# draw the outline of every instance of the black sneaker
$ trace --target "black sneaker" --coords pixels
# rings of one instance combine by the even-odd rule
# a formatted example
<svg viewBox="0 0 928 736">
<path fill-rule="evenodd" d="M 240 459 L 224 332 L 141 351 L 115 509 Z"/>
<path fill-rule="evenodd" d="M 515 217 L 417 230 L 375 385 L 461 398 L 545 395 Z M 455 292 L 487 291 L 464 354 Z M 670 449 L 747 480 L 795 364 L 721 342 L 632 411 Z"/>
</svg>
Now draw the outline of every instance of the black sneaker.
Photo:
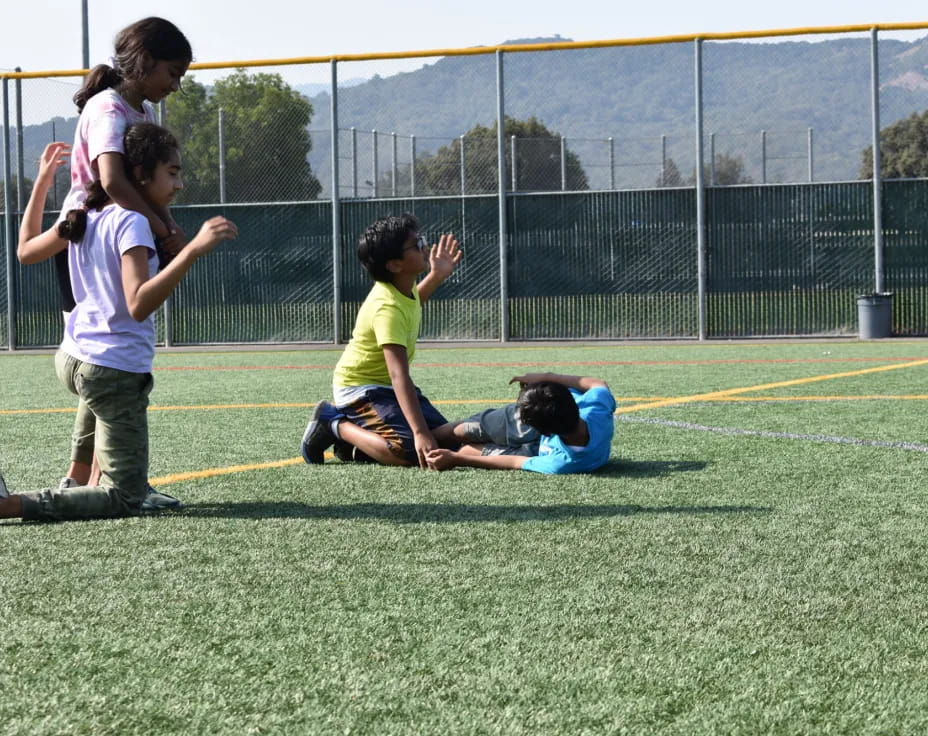
<svg viewBox="0 0 928 736">
<path fill-rule="evenodd" d="M 301 454 L 305 462 L 309 464 L 322 464 L 324 460 L 324 452 L 337 440 L 331 429 L 331 421 L 339 416 L 339 412 L 330 402 L 323 400 L 317 404 L 306 427 L 301 443 Z"/>
</svg>

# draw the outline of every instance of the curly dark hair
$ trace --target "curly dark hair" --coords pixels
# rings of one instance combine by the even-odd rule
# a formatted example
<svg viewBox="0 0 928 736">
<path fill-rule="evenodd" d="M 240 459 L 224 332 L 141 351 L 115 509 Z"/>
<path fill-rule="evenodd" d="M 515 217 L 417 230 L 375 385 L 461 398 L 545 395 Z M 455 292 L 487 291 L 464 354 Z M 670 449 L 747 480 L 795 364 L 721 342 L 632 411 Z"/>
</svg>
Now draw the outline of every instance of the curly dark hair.
<svg viewBox="0 0 928 736">
<path fill-rule="evenodd" d="M 524 422 L 544 435 L 566 435 L 575 429 L 580 418 L 579 409 L 568 387 L 552 381 L 543 381 L 522 386 L 516 402 L 520 417 Z"/>
<path fill-rule="evenodd" d="M 360 263 L 376 281 L 392 282 L 393 278 L 386 266 L 388 260 L 403 258 L 403 248 L 411 234 L 419 231 L 420 226 L 416 216 L 406 213 L 399 216 L 388 216 L 380 219 L 368 226 L 359 241 L 357 252 Z"/>
</svg>

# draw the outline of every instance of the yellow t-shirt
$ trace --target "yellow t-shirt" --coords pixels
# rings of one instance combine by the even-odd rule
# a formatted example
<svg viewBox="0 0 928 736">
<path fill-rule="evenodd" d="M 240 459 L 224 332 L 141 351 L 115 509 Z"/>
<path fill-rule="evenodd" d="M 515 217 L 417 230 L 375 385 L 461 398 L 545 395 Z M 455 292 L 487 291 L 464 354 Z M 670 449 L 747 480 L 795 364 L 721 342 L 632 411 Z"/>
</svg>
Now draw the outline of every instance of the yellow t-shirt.
<svg viewBox="0 0 928 736">
<path fill-rule="evenodd" d="M 374 285 L 359 310 L 350 342 L 346 347 L 335 368 L 333 383 L 335 387 L 348 387 L 370 385 L 391 385 L 382 346 L 389 344 L 406 346 L 408 362 L 412 363 L 421 320 L 421 307 L 417 287 L 413 285 L 413 299 L 399 292 L 393 284 L 377 281 Z"/>
</svg>

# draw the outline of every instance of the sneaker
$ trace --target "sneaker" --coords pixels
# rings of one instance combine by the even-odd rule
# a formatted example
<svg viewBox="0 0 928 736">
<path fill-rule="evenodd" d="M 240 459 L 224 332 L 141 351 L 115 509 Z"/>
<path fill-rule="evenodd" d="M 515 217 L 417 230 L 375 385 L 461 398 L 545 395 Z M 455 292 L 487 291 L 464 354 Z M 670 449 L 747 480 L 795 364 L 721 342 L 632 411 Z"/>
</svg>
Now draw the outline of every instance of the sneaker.
<svg viewBox="0 0 928 736">
<path fill-rule="evenodd" d="M 156 512 L 169 509 L 178 509 L 182 507 L 181 502 L 176 498 L 170 495 L 156 490 L 150 485 L 147 486 L 147 494 L 140 509 L 144 512 Z"/>
<path fill-rule="evenodd" d="M 323 400 L 318 402 L 305 429 L 301 444 L 301 453 L 304 460 L 307 464 L 323 464 L 325 450 L 334 444 L 336 437 L 331 428 L 331 421 L 339 417 L 339 413 L 330 402 Z"/>
<path fill-rule="evenodd" d="M 78 482 L 74 478 L 68 477 L 63 477 L 60 481 L 57 488 L 59 490 L 67 490 L 71 488 L 74 488 L 79 486 Z"/>
<path fill-rule="evenodd" d="M 333 450 L 335 455 L 340 461 L 345 463 L 354 461 L 353 453 L 355 449 L 354 446 L 340 439 L 336 438 L 334 442 L 334 446 Z"/>
<path fill-rule="evenodd" d="M 10 495 L 4 479 L 1 473 L 0 475 L 0 498 L 8 498 Z"/>
</svg>

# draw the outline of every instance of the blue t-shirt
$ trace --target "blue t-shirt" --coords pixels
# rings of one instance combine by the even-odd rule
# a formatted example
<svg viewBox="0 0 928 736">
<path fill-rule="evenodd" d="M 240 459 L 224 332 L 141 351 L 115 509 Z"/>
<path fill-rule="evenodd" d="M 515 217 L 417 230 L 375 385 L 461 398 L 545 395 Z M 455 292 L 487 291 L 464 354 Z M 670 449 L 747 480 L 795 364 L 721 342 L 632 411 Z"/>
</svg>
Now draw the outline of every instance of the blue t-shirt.
<svg viewBox="0 0 928 736">
<path fill-rule="evenodd" d="M 583 393 L 571 389 L 571 393 L 579 408 L 580 418 L 586 422 L 589 435 L 589 443 L 580 449 L 566 446 L 558 435 L 551 436 L 543 435 L 540 440 L 539 454 L 527 459 L 520 469 L 547 474 L 565 474 L 591 472 L 603 466 L 609 459 L 614 429 L 614 413 L 616 406 L 615 399 L 606 387 L 595 387 Z"/>
</svg>

